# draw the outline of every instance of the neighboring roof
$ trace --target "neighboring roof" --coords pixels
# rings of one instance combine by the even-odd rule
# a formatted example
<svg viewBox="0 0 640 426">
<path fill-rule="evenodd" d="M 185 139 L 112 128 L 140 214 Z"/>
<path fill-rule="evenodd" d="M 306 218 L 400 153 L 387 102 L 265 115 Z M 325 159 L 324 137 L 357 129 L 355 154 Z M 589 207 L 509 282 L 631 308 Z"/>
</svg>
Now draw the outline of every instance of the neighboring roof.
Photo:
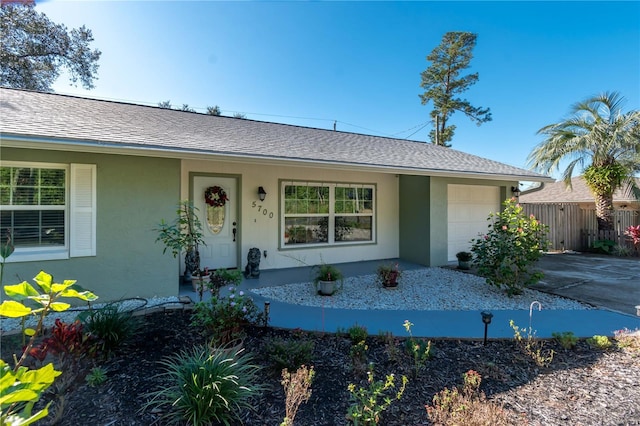
<svg viewBox="0 0 640 426">
<path fill-rule="evenodd" d="M 509 180 L 550 181 L 546 176 L 452 149 L 421 142 L 242 119 L 186 112 L 132 104 L 5 88 L 0 88 L 0 130 L 4 146 L 23 147 L 35 147 L 39 144 L 51 149 L 103 152 L 114 151 L 142 155 L 159 155 L 181 158 L 210 156 L 278 162 L 299 162 L 392 172 L 402 174 L 470 177 Z"/>
<path fill-rule="evenodd" d="M 594 202 L 594 197 L 582 176 L 572 177 L 570 190 L 563 181 L 558 181 L 549 184 L 545 183 L 542 189 L 529 192 L 523 192 L 519 197 L 519 202 L 524 203 L 563 203 Z M 614 202 L 637 202 L 632 195 L 627 193 L 620 188 L 614 194 Z M 636 179 L 637 185 L 640 185 L 640 179 Z"/>
</svg>

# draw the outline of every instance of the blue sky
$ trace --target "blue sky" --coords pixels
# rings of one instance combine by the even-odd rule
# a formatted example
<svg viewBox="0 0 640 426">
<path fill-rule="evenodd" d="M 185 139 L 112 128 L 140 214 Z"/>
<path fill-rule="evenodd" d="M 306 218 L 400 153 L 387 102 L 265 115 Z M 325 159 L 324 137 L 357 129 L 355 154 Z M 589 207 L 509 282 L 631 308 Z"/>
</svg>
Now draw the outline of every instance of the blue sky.
<svg viewBox="0 0 640 426">
<path fill-rule="evenodd" d="M 63 75 L 54 86 L 55 92 L 153 105 L 168 99 L 175 107 L 186 103 L 203 113 L 207 106 L 219 105 L 224 115 L 243 113 L 247 118 L 331 129 L 336 119 L 338 130 L 427 141 L 431 105 L 420 105 L 420 73 L 429 65 L 425 58 L 448 31 L 467 31 L 479 34 L 470 72 L 479 72 L 479 82 L 462 96 L 475 106 L 491 107 L 493 121 L 478 127 L 461 113 L 455 113 L 451 122 L 457 126 L 452 148 L 525 168 L 527 155 L 542 138 L 536 134 L 537 129 L 566 117 L 571 104 L 603 91 L 619 91 L 627 100 L 625 110 L 640 109 L 640 2 L 209 2 L 133 2 L 125 1 L 91 2 L 47 1 L 36 6 L 52 20 L 72 28 L 85 25 L 93 31 L 95 47 L 103 51 L 95 90 L 74 89 Z"/>
</svg>

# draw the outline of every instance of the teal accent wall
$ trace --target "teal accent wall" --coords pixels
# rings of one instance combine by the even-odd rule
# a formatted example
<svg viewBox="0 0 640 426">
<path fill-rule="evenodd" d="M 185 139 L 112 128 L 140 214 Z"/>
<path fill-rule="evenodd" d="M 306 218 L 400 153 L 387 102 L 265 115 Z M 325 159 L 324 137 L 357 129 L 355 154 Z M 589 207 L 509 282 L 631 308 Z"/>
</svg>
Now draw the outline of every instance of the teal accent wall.
<svg viewBox="0 0 640 426">
<path fill-rule="evenodd" d="M 97 164 L 97 255 L 93 257 L 82 257 L 63 260 L 7 263 L 4 276 L 4 285 L 32 279 L 41 269 L 53 275 L 56 280 L 75 279 L 79 285 L 96 293 L 102 301 L 110 301 L 133 297 L 161 297 L 178 295 L 179 281 L 179 260 L 173 258 L 169 252 L 163 254 L 163 244 L 154 242 L 158 234 L 153 230 L 162 218 L 172 222 L 180 195 L 180 160 L 131 156 L 7 148 L 2 148 L 2 161 L 19 161 Z"/>
</svg>

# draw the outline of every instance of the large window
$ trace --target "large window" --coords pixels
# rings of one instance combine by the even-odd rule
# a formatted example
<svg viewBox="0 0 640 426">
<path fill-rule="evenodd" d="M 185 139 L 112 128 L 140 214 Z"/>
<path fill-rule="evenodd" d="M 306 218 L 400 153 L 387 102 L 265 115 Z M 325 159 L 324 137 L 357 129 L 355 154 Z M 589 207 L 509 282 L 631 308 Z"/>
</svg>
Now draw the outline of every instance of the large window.
<svg viewBox="0 0 640 426">
<path fill-rule="evenodd" d="M 323 245 L 374 241 L 374 207 L 374 185 L 349 184 L 303 183 L 283 183 L 283 245 L 287 247 L 302 245 Z"/>
<path fill-rule="evenodd" d="M 0 233 L 2 242 L 6 241 L 7 235 L 11 235 L 15 251 L 8 261 L 59 259 L 71 256 L 90 255 L 95 254 L 95 166 L 36 163 L 19 163 L 3 162 L 0 172 Z"/>
</svg>

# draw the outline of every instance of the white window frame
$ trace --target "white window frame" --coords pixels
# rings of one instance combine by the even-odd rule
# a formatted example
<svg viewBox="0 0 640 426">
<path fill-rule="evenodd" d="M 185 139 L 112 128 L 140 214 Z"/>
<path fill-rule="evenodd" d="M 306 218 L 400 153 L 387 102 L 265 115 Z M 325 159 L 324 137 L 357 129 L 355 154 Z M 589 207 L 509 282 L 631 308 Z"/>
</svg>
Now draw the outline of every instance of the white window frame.
<svg viewBox="0 0 640 426">
<path fill-rule="evenodd" d="M 35 162 L 3 161 L 2 167 L 65 169 L 65 224 L 65 241 L 64 246 L 54 247 L 16 247 L 14 253 L 5 260 L 9 263 L 16 262 L 55 260 L 63 260 L 73 257 L 96 256 L 96 164 L 70 164 Z M 7 206 L 7 209 L 12 209 L 12 206 Z"/>
<path fill-rule="evenodd" d="M 375 184 L 359 183 L 333 182 L 329 183 L 316 181 L 281 181 L 280 188 L 281 194 L 280 201 L 280 219 L 281 223 L 280 228 L 280 248 L 287 250 L 290 249 L 299 249 L 321 247 L 332 247 L 348 245 L 362 245 L 376 243 L 377 239 L 376 219 L 377 203 L 377 193 Z M 285 190 L 286 186 L 316 186 L 329 187 L 329 211 L 328 215 L 324 213 L 312 214 L 286 214 L 285 201 Z M 312 217 L 314 216 L 321 217 L 328 216 L 327 242 L 313 243 L 285 244 L 285 240 L 286 218 L 295 217 Z M 338 187 L 353 188 L 367 188 L 372 190 L 372 214 L 335 213 L 335 189 Z M 335 218 L 338 216 L 371 216 L 371 240 L 359 241 L 335 241 Z"/>
</svg>

